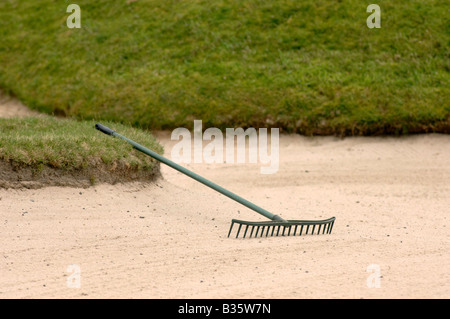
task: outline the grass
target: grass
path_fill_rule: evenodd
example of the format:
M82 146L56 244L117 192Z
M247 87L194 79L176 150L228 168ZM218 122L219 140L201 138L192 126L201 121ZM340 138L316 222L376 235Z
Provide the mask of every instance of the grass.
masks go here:
M52 0L34 1L9 0L0 2L0 86L19 97L22 102L39 111L86 120L99 118L153 129L192 128L194 119L201 119L206 127L280 127L286 131L307 134L397 134L432 131L446 131L450 126L450 26L447 2L437 0L377 1L381 8L381 29L369 29L366 25L368 2L357 0L328 1L322 0L279 0L275 1L201 0L75 1L81 8L82 29L68 29L66 25L68 2Z
M129 144L105 135L94 129L95 121L78 121L66 119L58 119L51 117L30 117L26 118L18 118L0 119L0 160L12 163L16 166L31 168L38 171L44 167L59 169L63 171L76 171L104 166L110 173L114 173L114 167L123 167L131 171L158 172L159 168L153 159L133 149ZM104 123L124 135L159 153L163 152L162 148L151 135L141 130L136 129L123 125L106 122Z

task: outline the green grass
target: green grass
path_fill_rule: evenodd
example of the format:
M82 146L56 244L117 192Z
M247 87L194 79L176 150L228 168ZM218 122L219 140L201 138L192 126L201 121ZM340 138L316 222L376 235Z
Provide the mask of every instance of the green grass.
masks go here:
M76 1L82 11L82 29L68 29L66 25L68 2L52 0L34 1L0 1L0 86L19 97L22 102L39 111L83 119L104 119L153 129L192 128L194 118L203 120L204 126L227 127L280 127L286 131L307 134L357 134L404 133L448 130L450 121L450 27L448 2L435 0L377 1L381 8L381 29L369 29L366 25L368 2L357 0L328 1L322 0L280 0L274 1L252 0L194 0Z
M44 167L59 169L63 171L74 171L99 167L106 168L114 174L114 167L124 167L128 170L135 171L158 172L159 168L153 159L135 150L127 143L103 134L94 128L96 122L90 121L78 121L66 119L58 119L51 117L31 117L27 118L18 118L0 119L0 160L13 163L15 166L32 168L38 170ZM159 153L163 152L162 148L151 135L146 132L120 124L106 122L104 123L124 135Z

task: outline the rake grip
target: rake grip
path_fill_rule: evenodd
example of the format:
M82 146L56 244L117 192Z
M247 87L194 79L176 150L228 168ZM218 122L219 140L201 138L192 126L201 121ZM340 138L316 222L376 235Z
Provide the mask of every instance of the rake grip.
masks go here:
M115 131L101 124L97 123L95 126L96 129L104 133L105 134L109 135L113 135L115 132Z

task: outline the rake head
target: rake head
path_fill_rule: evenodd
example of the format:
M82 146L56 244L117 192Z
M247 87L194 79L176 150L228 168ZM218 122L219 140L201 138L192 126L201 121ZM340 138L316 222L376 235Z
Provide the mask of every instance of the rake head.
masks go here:
M289 220L285 222L273 221L251 222L233 219L229 230L228 237L230 237L234 224L239 225L237 231L236 238L238 238L241 231L243 231L243 239L249 234L249 238L253 237L283 236L297 236L312 234L331 234L335 219L335 217L329 218L331 219L317 221L295 220Z

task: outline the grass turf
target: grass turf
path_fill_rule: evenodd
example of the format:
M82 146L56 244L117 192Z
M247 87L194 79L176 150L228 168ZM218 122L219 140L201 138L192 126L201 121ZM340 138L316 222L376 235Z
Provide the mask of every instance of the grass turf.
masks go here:
M450 123L450 71L448 2L435 0L377 1L381 8L381 29L369 29L366 25L368 3L357 0L328 1L322 0L280 0L276 1L200 0L76 1L81 8L81 29L69 29L66 25L68 2L52 0L34 1L9 0L0 2L0 86L19 97L28 106L44 112L84 119L101 118L154 129L191 128L195 119L201 119L206 127L280 127L286 131L307 134L373 134L445 131Z
M44 167L56 168L65 171L74 171L93 168L102 165L113 173L115 167L120 166L132 171L144 171L157 174L160 168L152 158L133 149L129 144L105 135L99 132L94 128L96 122L90 121L78 121L66 119L58 119L51 117L29 117L27 118L16 118L0 119L0 160L12 163L16 166L31 168L38 171ZM149 133L120 124L104 122L122 134L134 140L159 153L163 152L162 148Z

